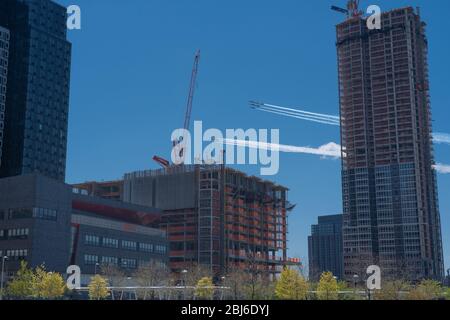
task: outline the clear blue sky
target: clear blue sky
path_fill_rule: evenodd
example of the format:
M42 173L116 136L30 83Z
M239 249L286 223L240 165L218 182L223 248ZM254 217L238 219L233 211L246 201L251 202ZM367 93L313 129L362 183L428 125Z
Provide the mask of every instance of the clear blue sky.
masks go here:
M202 51L198 88L194 105L193 120L202 120L206 128L279 128L281 144L316 147L329 142L339 143L339 132L337 128L254 111L248 108L247 102L251 99L323 113L338 114L338 104L335 39L335 25L344 18L328 8L333 4L345 5L345 1L281 0L194 0L58 0L63 5L76 4L82 8L82 30L68 32L73 45L73 53L67 177L68 182L115 179L130 171L157 167L151 160L154 153L169 158L171 131L182 126L189 79L194 53L199 47ZM279 174L272 179L290 188L289 199L298 205L289 222L289 255L307 260L307 238L310 227L320 215L341 213L340 160L323 160L316 156L297 154L282 154ZM435 132L450 132L449 107L450 42L448 20L450 0L379 0L362 2L363 6L378 4L383 10L410 5L421 7L423 19L429 24L431 89ZM439 175L440 203L446 261L450 264L450 196L450 175ZM450 146L438 145L435 156L439 162L450 164ZM259 167L241 168L251 174L258 174Z

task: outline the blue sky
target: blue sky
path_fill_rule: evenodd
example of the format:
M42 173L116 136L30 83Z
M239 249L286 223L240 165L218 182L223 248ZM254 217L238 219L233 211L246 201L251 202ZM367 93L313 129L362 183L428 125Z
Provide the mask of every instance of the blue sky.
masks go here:
M197 0L193 1L171 0L58 0L63 5L78 4L82 11L82 30L68 32L73 47L67 178L68 182L115 179L132 170L158 168L150 159L156 154L169 158L171 131L183 125L189 79L195 50L202 49L202 57L192 120L202 120L205 128L279 128L281 144L316 147L331 142L339 143L338 128L255 111L247 107L250 99L322 113L338 114L337 70L334 26L344 18L328 8L333 4L345 6L345 1L263 0ZM310 228L320 215L341 213L340 161L302 154L281 154L280 173L270 179L290 188L289 199L298 205L289 220L289 255L307 260L307 238ZM446 0L362 1L362 5L378 4L383 10L410 5L421 7L423 18L428 24L432 105L434 118L434 132L450 132L449 115L450 38L447 33L450 2ZM450 175L439 175L440 204L446 262L450 264L450 199L447 195L450 188ZM450 146L436 145L436 160L450 165ZM258 174L260 167L242 167L248 174Z

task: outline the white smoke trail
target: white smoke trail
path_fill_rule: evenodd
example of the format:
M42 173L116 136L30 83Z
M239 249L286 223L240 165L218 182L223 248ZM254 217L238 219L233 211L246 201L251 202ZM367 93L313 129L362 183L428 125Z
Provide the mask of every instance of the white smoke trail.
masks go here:
M242 140L234 139L224 139L223 143L227 145L233 145L242 147L246 147L265 150L272 151L276 151L290 153L301 153L306 154L319 155L324 157L341 158L341 146L333 142L323 145L317 148L287 145L268 143L263 142Z
M315 118L304 115L298 114L293 114L285 112L274 110L276 109L271 109L263 107L256 109L262 111L289 117L294 118L300 119L323 124L339 126L340 124L333 121L330 121L326 119Z
M263 104L263 106L258 108L259 110L280 115L314 122L330 125L340 126L339 118L338 116L315 113L289 108L286 108L267 104ZM450 144L450 134L444 133L439 133L437 132L433 134L433 142L439 144Z
M340 119L339 116L331 115L327 114L315 113L307 111L296 109L278 106L277 105L265 104L264 105L264 106L281 110L286 111L292 112L301 113L309 115L314 116L325 118L327 118L331 120L338 121L338 123Z
M448 165L437 163L439 164L434 165L434 169L439 173L444 174L450 174L450 165Z
M433 136L433 140L435 143L442 144L450 144L450 134L442 133L434 133Z

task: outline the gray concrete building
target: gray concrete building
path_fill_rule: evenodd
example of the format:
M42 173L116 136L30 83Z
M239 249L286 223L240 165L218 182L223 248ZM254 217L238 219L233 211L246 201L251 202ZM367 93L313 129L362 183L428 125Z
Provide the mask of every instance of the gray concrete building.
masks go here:
M161 211L154 208L123 203L79 194L68 185L41 175L33 174L0 179L0 256L8 256L6 267L9 277L18 269L22 260L27 261L31 267L45 265L47 270L65 273L68 266L74 264L80 266L83 275L88 276L100 271L101 266L112 265L122 269L126 273L131 273L138 268L154 262L166 264L168 259L168 245L166 233L158 228Z

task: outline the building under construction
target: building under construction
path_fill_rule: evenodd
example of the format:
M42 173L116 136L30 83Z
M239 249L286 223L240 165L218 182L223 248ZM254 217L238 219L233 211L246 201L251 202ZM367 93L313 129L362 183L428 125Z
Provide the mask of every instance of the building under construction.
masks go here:
M164 210L161 228L167 231L170 243L170 265L173 270L182 270L196 263L207 266L215 273L221 273L236 267L245 269L250 263L259 270L273 275L280 271L282 265L287 264L287 225L288 213L292 208L287 199L287 188L268 181L264 181L256 177L250 177L239 171L219 165L193 165L191 166L172 166L162 170L142 171L126 174L124 180L124 201L143 205L151 205Z

